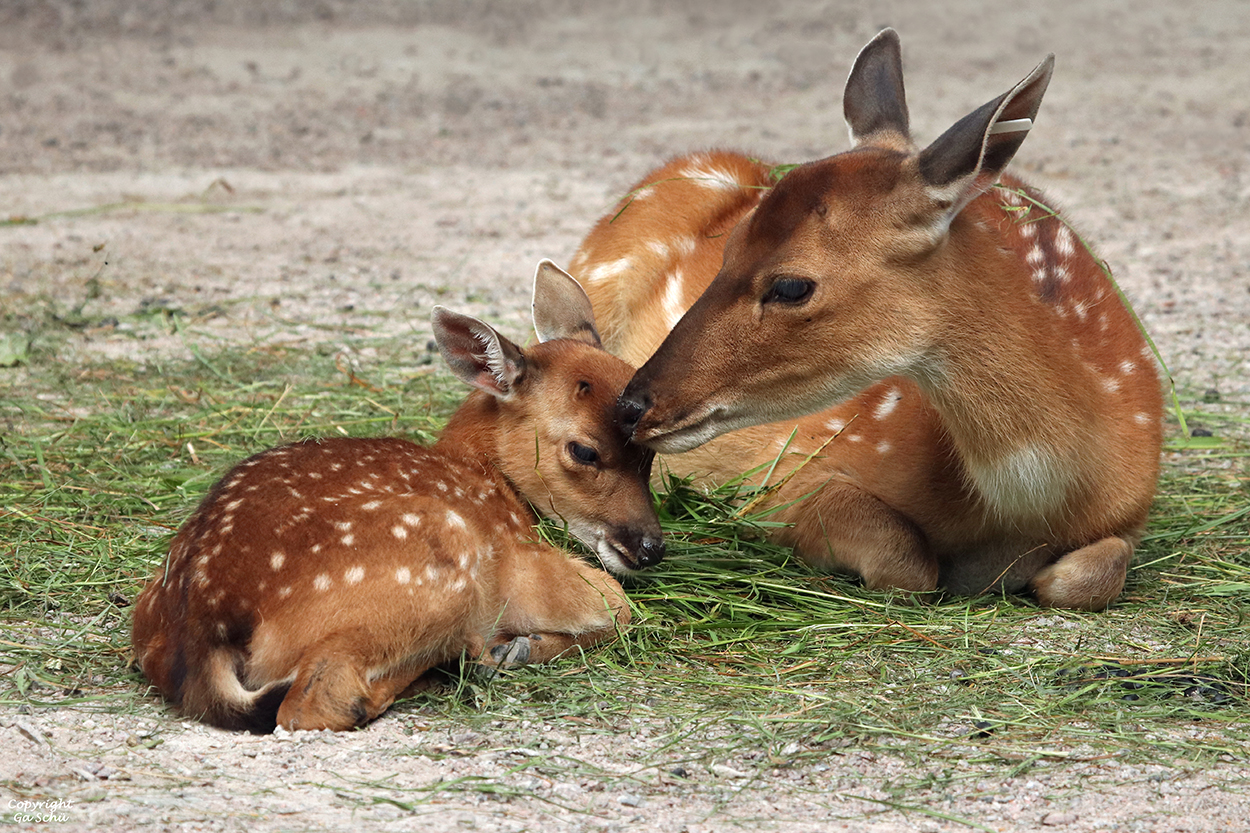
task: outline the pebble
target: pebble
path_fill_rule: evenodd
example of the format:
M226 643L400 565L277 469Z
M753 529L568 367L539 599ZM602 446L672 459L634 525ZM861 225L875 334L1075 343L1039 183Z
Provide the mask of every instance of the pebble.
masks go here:
M1075 822L1078 817L1076 813L1070 812L1051 812L1042 818L1041 823L1046 826L1066 826Z

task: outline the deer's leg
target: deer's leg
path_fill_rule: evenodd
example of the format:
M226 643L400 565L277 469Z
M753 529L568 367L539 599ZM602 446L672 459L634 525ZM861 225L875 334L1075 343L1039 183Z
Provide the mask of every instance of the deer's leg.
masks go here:
M335 633L309 647L300 658L294 680L278 711L276 723L289 730L348 730L374 719L389 707L397 695L429 668L411 665L388 671L371 680L367 663L360 651L360 645L369 645L369 634L359 631Z
M1041 605L1051 607L1096 611L1106 609L1122 592L1134 544L1124 538L1111 536L1068 553L1036 573L1029 583Z
M630 614L627 599L619 583L604 571L555 550L543 549L524 553L499 565L498 579L504 606L494 634L487 642L481 656L483 663L506 666L548 661L576 646L585 648L616 635L617 628L630 622Z
M869 588L895 588L916 592L933 591L937 585L940 566L919 529L910 519L850 482L831 481L814 494L785 511L781 516L794 525L775 536L778 542L793 545L798 555L814 567L858 574Z

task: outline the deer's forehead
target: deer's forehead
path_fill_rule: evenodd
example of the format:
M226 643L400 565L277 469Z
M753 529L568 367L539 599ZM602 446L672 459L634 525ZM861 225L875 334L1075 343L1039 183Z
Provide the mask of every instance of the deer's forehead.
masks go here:
M894 151L868 148L846 152L795 168L764 196L751 218L745 243L753 252L763 253L779 251L804 235L804 231L825 228L832 215L852 216L866 213L879 205L883 198L892 194L900 182L905 155Z

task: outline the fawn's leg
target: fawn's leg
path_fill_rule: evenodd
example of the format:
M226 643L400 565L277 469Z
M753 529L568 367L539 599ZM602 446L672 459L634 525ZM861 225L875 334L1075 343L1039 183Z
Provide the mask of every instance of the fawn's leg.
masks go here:
M782 519L793 523L792 527L776 534L777 542L792 545L803 560L818 568L833 569L859 574L869 588L896 588L909 591L933 591L937 586L939 566L918 527L908 518L852 483L834 480L828 483L813 495L781 513Z
M520 552L514 558L500 562L498 578L504 608L493 636L488 640L482 661L492 665L518 665L527 662L545 662L576 646L587 647L614 636L618 627L629 623L630 615L627 599L619 583L604 571L554 549L544 549Z
M374 719L389 707L397 695L429 668L421 666L408 666L390 671L372 680L368 678L367 660L360 654L360 646L369 644L370 635L361 630L334 633L309 647L300 658L295 678L277 713L277 723L289 730L348 730Z
M1068 553L1036 573L1029 583L1041 605L1051 607L1096 611L1104 609L1114 601L1122 591L1134 545L1126 539L1112 536Z

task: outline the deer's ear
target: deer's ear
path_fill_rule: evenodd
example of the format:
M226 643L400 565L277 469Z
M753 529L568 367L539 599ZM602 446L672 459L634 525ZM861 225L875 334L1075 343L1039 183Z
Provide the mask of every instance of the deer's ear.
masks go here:
M918 173L928 192L944 213L946 225L969 202L996 182L1023 142L1032 126L1053 71L1054 55L1048 55L1028 76L1009 91L962 118L917 156Z
M465 383L505 400L511 399L526 369L526 360L520 348L485 323L473 317L453 312L442 306L434 306L432 320L435 339L443 358L455 376Z
M593 309L589 297L576 280L549 260L544 259L538 265L535 276L532 307L534 326L540 343L561 338L580 340L597 348L602 346L594 321Z
M909 118L903 81L900 40L895 30L888 28L883 30L860 51L848 77L843 99L843 109L853 146L877 146L906 151L912 148L909 130Z

